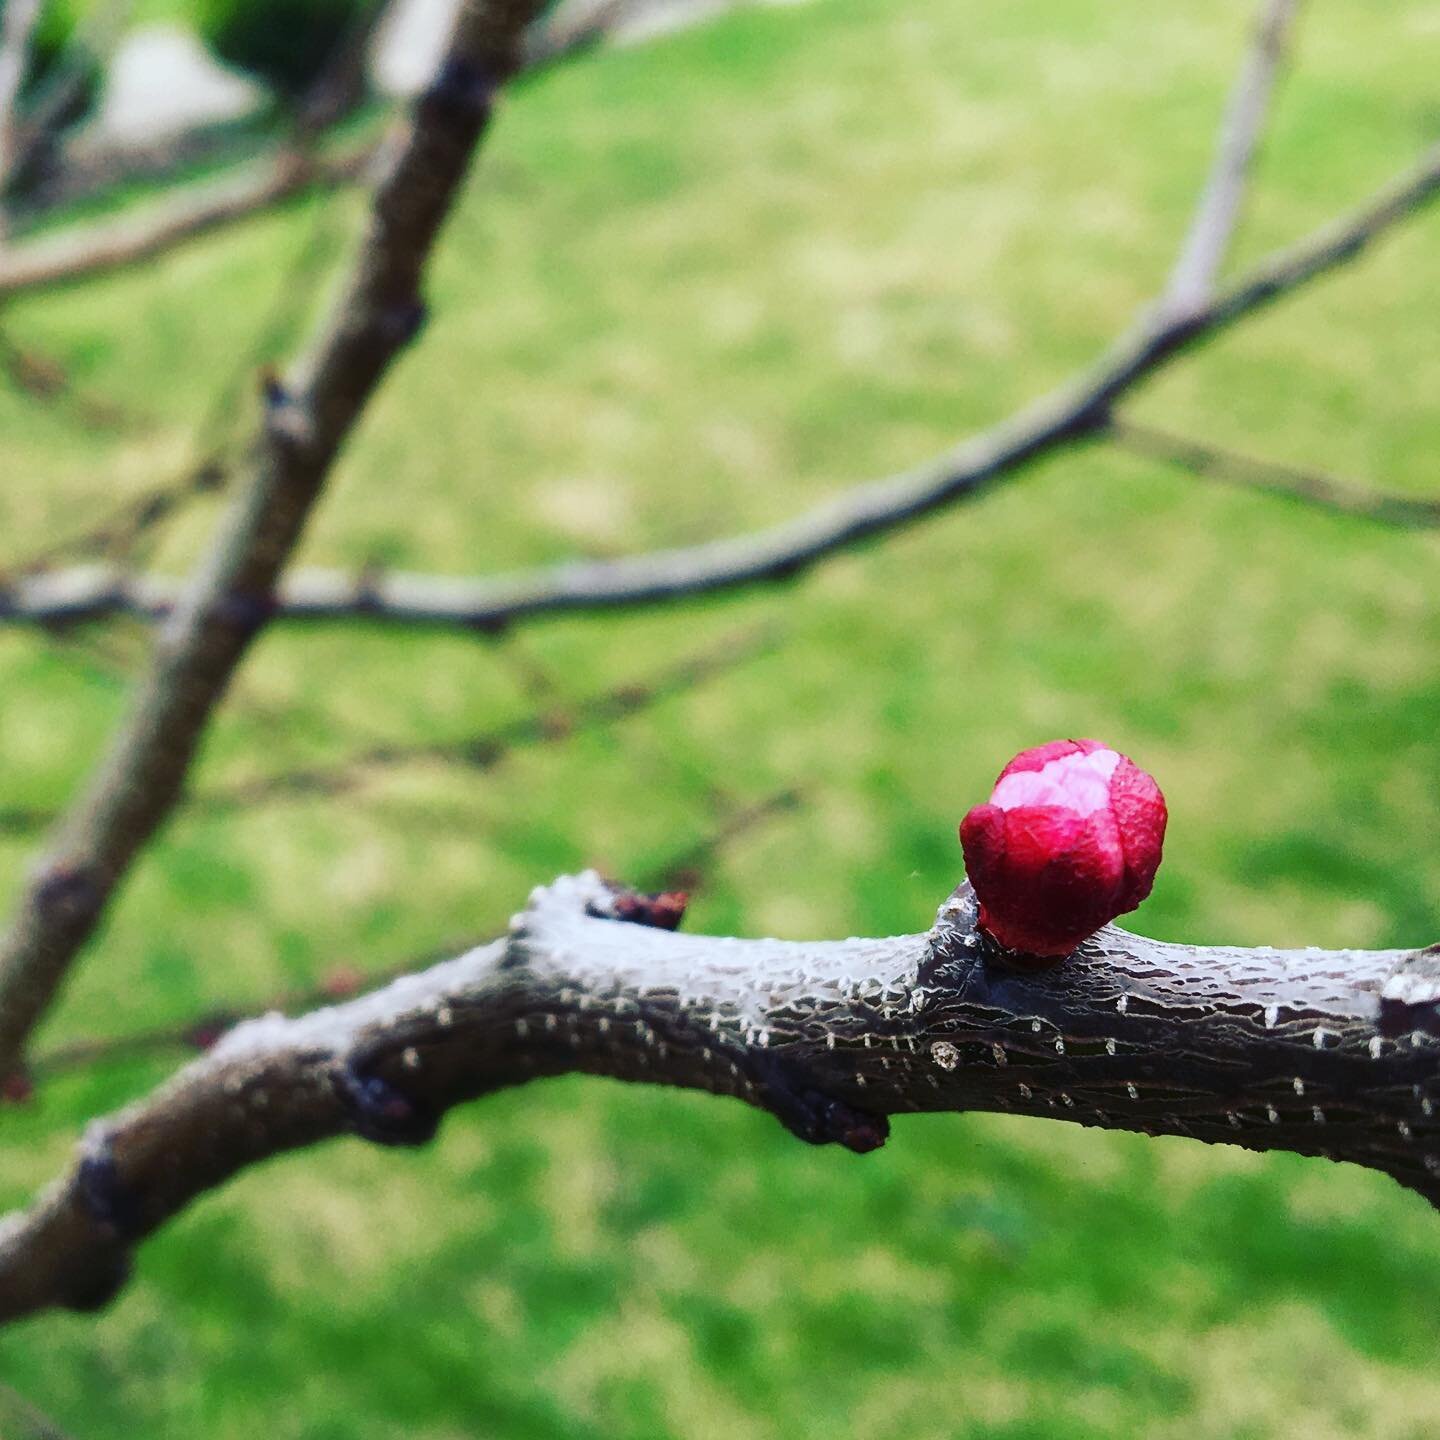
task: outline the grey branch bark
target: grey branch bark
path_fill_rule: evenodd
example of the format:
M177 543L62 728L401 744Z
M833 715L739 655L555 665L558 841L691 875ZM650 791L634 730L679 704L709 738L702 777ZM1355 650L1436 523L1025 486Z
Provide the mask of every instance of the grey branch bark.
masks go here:
M174 807L205 727L246 650L269 617L273 587L324 485L336 454L391 362L424 321L420 287L424 264L490 115L496 86L515 69L519 38L540 0L469 0L460 11L441 73L391 145L391 159L376 187L368 226L340 299L309 354L270 406L248 475L211 548L162 631L128 717L84 792L61 822L48 853L24 889L13 921L0 940L0 1074L7 1074L136 855Z
M324 570L300 571L289 577L276 594L277 618L318 620L348 618L437 627L496 628L533 616L652 604L763 581L788 579L832 555L965 499L1064 443L1104 431L1114 404L1180 353L1357 256L1394 225L1440 195L1440 145L1421 160L1354 211L1259 264L1237 283L1183 316L1159 304L1089 370L1013 417L913 471L855 486L794 519L761 531L692 546L600 561L579 561L479 579L396 573L354 575ZM0 621L63 624L120 613L155 622L170 615L178 599L175 581L86 566L19 577L0 591Z
M1298 0L1264 0L1251 51L1238 76L1220 130L1214 162L1161 304L1178 315L1187 313L1208 302L1240 217L1250 172L1263 130L1277 70L1283 57Z
M1052 971L1014 971L978 927L968 885L954 892L926 934L815 943L682 935L652 926L674 922L674 911L609 887L591 872L536 890L504 938L357 1000L289 1021L276 1015L242 1025L156 1093L87 1131L74 1167L28 1209L0 1225L0 1321L59 1305L85 1309L105 1303L123 1284L132 1248L202 1193L269 1157L347 1133L389 1144L423 1144L452 1105L535 1078L577 1072L708 1090L770 1111L803 1140L869 1151L885 1141L888 1115L940 1111L997 1111L1352 1161L1385 1172L1435 1202L1440 1199L1440 946L1421 951L1252 950L1159 943L1108 926Z
M1124 449L1179 466L1200 477L1294 497L1310 504L1401 528L1432 528L1440 526L1440 501L1378 491L1313 470L1230 451L1155 427L1115 416L1108 427L1107 436Z

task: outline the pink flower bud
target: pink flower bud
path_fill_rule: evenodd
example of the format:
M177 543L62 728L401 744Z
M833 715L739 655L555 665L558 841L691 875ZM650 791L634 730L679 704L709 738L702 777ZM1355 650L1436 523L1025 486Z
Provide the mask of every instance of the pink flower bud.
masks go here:
M1006 948L1034 956L1065 956L1098 928L1135 907L1149 894L1161 857L1167 814L1164 799L1154 779L1124 756L1095 740L1057 740L1018 754L1001 772L988 803L973 807L959 827L967 873L978 899L980 924Z

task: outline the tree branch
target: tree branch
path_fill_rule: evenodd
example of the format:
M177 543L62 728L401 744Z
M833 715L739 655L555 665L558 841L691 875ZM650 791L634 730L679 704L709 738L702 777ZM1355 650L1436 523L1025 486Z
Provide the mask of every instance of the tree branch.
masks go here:
M76 30L69 39L59 62L38 87L13 135L11 174L30 164L37 152L59 130L82 98L95 73L103 69L121 38L134 0L107 0L87 7Z
M815 943L686 936L653 926L674 923L674 909L608 886L590 871L535 891L504 938L357 1000L290 1021L275 1015L241 1026L149 1098L89 1128L72 1171L0 1228L0 1321L60 1305L86 1309L105 1303L124 1281L132 1248L194 1199L253 1163L342 1134L402 1145L425 1143L452 1105L538 1077L579 1072L708 1090L766 1109L802 1139L866 1151L884 1142L890 1114L983 1109L1346 1160L1380 1170L1440 1201L1440 946L1426 951L1245 950L1160 943L1106 926L1055 970L1016 972L976 926L973 895L962 885L926 934Z
M212 1008L185 1021L121 1035L71 1042L41 1055L20 1078L22 1092L43 1084L51 1077L115 1060L183 1050L206 1050L254 1010L253 1003ZM780 815L798 811L803 799L798 789L784 789L730 809L713 827L650 869L640 882L646 890L691 892L704 885L710 866L735 842ZM277 995L267 1003L267 1010L291 1013L311 1009L367 988L394 981L423 965L428 966L456 953L461 946L452 944L421 962L415 960L376 974L362 976L343 965L328 972L317 987ZM493 929L486 940L467 940L462 948L469 950L494 938Z
M1194 310L1208 301L1240 216L1252 164L1261 136L1277 69L1282 59L1298 0L1265 0L1252 47L1237 79L1221 127L1213 166L1161 303L1162 307L1180 316Z
M269 618L273 587L325 482L336 454L391 362L424 321L419 286L426 259L490 115L496 86L514 70L519 38L540 0L471 0L462 6L440 76L395 138L391 159L375 190L370 222L338 305L288 386L276 387L247 481L159 640L131 711L89 786L62 821L49 853L21 895L17 916L0 940L0 1074L10 1073L28 1036L136 855L175 805L204 729L247 648Z
M178 196L78 228L63 230L14 248L0 259L0 299L115 270L166 252L183 242L258 212L308 190L329 188L361 179L375 154L372 143L349 143L331 151L311 154L287 144L276 154L235 169L217 179L188 185Z
M11 1387L0 1382L0 1434L7 1440L68 1440L68 1436L57 1424Z
M1398 527L1433 528L1440 525L1440 501L1376 491L1319 472L1221 449L1162 429L1117 416L1111 419L1107 434L1119 447L1179 466L1201 477L1290 496L1320 507Z
M41 0L7 0L0 13L0 253L4 250L8 226L4 198L14 171L18 148L16 141L20 95L29 62L31 40L41 9Z
M1440 194L1439 146L1355 211L1263 261L1233 287L1183 317L1157 307L1088 371L1004 422L914 471L855 486L790 521L747 535L610 560L578 561L476 580L398 573L356 575L309 569L292 574L277 591L275 616L291 620L359 619L408 625L493 629L539 614L571 613L659 603L758 582L788 579L830 556L973 495L1061 445L1104 429L1114 404L1176 356L1357 256L1396 223L1419 210ZM100 566L33 574L0 591L0 621L61 624L121 614L156 622L175 607L179 586L165 577L132 575Z
M187 185L178 196L168 196L155 204L29 242L0 257L0 299L24 292L75 282L156 257L191 239L252 216L310 190L335 188L363 179L377 151L372 142L351 142L316 152L309 143L341 105L327 74L305 105L307 144L283 143L273 153L213 180ZM583 51L599 41L615 21L631 13L633 6L616 1L578 19L561 10L529 27L522 42L521 65L526 73L537 71ZM363 23L371 27L381 18L376 12Z

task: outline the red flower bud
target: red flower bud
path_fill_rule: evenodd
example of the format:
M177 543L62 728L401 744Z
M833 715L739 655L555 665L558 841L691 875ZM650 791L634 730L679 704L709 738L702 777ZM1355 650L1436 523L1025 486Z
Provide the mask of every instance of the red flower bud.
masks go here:
M1160 861L1167 814L1164 799L1155 780L1126 757L1094 740L1059 740L1020 753L1001 772L988 803L972 808L959 827L967 873L978 899L980 924L1006 948L1036 956L1064 956L1105 923L1135 908L1149 893Z
M26 1103L34 1096L34 1081L28 1070L22 1067L5 1076L0 1082L0 1102L19 1105Z

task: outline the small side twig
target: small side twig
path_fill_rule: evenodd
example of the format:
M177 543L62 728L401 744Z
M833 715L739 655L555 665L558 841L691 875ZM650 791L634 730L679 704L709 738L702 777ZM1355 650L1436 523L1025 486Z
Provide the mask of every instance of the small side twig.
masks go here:
M1357 483L1340 480L1322 472L1234 452L1172 432L1116 416L1106 432L1120 447L1137 454L1174 464L1200 477L1289 496L1314 505L1397 527L1418 529L1440 527L1440 501L1371 490Z
M0 1383L0 1436L7 1440L69 1440L68 1434L54 1421L31 1402L10 1386Z
M1283 58L1298 0L1264 0L1251 51L1236 81L1221 128L1214 163L1162 300L1162 307L1176 314L1185 314L1204 304L1213 293L1215 282L1239 221L1253 160L1259 144L1278 67Z

